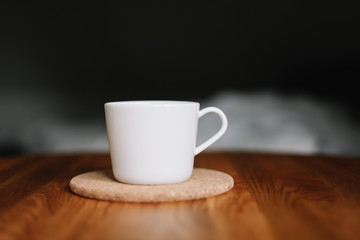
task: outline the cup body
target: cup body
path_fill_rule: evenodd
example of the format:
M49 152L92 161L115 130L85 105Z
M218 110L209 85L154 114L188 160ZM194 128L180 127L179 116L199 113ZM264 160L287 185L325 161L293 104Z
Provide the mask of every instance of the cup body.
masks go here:
M117 180L124 183L137 184L167 184L181 182L187 180L192 174L195 153L197 132L199 113L199 103L182 101L127 101L125 102L111 102L105 104L105 113L113 173Z

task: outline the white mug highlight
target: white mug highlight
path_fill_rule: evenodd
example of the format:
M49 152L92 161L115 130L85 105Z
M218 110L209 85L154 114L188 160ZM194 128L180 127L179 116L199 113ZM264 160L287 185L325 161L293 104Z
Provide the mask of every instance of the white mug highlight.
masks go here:
M225 133L228 124L225 114L219 109L215 107L208 107L200 110L200 104L196 102L180 101L124 101L122 102L110 102L105 104L105 110L106 122L112 166L114 177L120 182L132 184L168 184L181 182L187 180L192 174L194 160L194 156L198 154L216 141ZM198 123L199 118L208 113L215 113L220 117L222 124L219 130L211 137L203 143L196 147Z

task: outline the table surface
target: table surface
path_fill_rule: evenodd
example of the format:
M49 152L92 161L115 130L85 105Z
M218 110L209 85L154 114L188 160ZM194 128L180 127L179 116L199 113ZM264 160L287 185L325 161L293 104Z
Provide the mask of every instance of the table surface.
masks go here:
M195 160L195 166L223 171L231 175L236 183L230 192L214 197L198 200L163 203L131 203L102 201L83 198L72 193L69 188L69 182L72 177L84 172L111 167L109 154L50 155L42 156L30 155L0 158L0 239L287 239L317 239L360 239L360 159L339 157L288 155L232 152L200 153Z

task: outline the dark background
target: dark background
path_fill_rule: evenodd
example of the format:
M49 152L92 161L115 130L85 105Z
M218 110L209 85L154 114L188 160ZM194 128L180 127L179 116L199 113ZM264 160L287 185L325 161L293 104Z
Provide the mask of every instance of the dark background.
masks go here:
M26 109L26 102L33 98L40 98L41 102L56 98L63 114L72 118L85 118L103 116L103 103L108 101L138 99L173 99L202 100L223 89L230 89L242 91L254 91L266 89L288 95L295 94L304 94L334 102L342 106L354 119L358 118L357 106L359 102L357 83L359 79L360 27L359 9L352 2L298 1L267 1L263 0L231 1L192 1L188 3L181 1L162 1L146 2L113 0L96 2L54 1L39 2L29 1L22 3L16 1L0 2L0 78L3 106L22 98L21 107ZM2 118L11 115L11 111L1 110Z

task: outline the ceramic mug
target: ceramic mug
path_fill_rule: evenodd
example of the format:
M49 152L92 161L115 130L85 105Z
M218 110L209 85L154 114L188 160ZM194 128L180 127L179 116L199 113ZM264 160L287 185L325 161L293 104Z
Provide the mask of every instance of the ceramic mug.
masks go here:
M105 115L113 173L115 178L120 182L132 184L168 184L181 182L186 180L191 176L193 168L194 156L208 147L221 137L225 132L227 128L227 119L224 113L220 109L213 107L209 107L199 110L200 104L196 102L180 101L124 101L122 102L110 102L105 104ZM215 113L220 117L222 124L219 130L211 137L203 143L196 147L197 130L199 118L208 113Z

